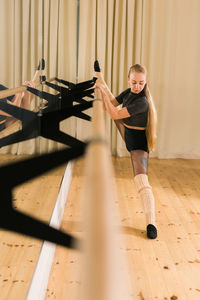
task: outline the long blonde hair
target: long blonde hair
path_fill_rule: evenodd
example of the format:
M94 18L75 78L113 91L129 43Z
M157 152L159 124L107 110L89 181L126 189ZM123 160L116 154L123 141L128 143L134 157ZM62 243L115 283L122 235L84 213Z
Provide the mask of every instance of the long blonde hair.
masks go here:
M156 138L157 116L156 110L153 99L151 94L147 83L146 82L144 89L145 94L147 98L149 105L147 123L146 130L146 134L148 145L149 151L153 151L154 149ZM147 76L147 71L145 67L139 64L134 64L129 70L128 77L130 77L130 75L132 72L143 73Z

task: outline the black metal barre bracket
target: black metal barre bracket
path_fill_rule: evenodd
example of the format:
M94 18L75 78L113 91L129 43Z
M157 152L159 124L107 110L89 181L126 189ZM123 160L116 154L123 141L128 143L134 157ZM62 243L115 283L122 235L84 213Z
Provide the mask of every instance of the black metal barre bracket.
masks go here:
M83 144L85 143L59 130L59 123L63 120L72 116L76 116L84 110L88 109L93 105L93 101L89 101L83 104L78 104L64 109L47 112L41 115L39 113L30 111L4 102L0 102L0 109L10 114L14 117L22 121L22 129L0 139L0 147L6 146L12 144L22 141L28 140L39 136L53 140L64 144L70 147Z
M86 145L82 145L68 149L61 150L27 159L16 162L0 167L1 187L0 216L0 227L6 230L12 231L39 239L48 241L65 247L74 248L79 248L80 244L79 240L66 232L58 230L50 226L46 223L14 209L13 204L12 191L14 187L21 184L65 163L70 160L75 159L81 156L85 153Z

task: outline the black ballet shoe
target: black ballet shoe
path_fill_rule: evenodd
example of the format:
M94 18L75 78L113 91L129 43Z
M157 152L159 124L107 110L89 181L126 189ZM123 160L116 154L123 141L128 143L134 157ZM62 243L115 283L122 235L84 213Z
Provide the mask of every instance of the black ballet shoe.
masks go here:
M150 223L147 227L147 237L151 239L155 239L157 236L157 230L155 226L151 224Z
M101 72L101 71L98 60L97 59L94 63L94 71L97 72Z
M45 61L42 57L41 61L39 61L39 66L38 64L37 70L44 70L45 68Z

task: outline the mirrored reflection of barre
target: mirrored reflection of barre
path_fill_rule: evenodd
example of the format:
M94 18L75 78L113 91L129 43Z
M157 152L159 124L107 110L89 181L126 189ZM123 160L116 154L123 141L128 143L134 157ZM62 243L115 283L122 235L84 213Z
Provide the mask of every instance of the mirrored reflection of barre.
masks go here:
M32 81L28 82L24 85L17 88L8 89L3 86L0 87L4 90L0 92L0 100L3 99L0 103L0 147L16 142L18 138L22 138L21 141L42 135L41 131L45 126L36 125L36 127L32 128L32 133L27 134L27 122L32 121L34 114L35 123L41 123L40 117L43 117L44 113L52 112L54 114L50 117L55 117L57 124L51 124L52 129L50 134L45 132L45 137L52 137L52 139L58 141L55 137L55 131L53 135L52 134L56 126L56 132L59 136L59 141L66 143L66 133L65 136L58 130L57 126L60 121L65 119L63 116L69 113L72 107L75 107L72 102L76 102L83 105L74 109L74 116L78 117L85 120L90 121L90 116L81 111L88 107L88 102L83 98L86 97L93 98L94 87L92 88L95 82L96 78L76 84L56 77L50 78L48 81L44 75L45 64L45 60L42 58ZM35 114L30 112L28 109L33 94L41 98L39 108L34 109ZM55 95L35 88L39 85L45 85L59 92ZM56 81L65 86L53 84L52 81ZM43 98L47 102L43 104ZM93 104L90 102L89 107ZM59 113L59 117L55 115ZM50 131L48 127L47 129L48 132ZM18 109L14 108L16 105ZM47 114L45 116L46 119Z
M5 102L13 105L16 106L27 109L29 108L32 97L31 93L28 92L28 86L37 87L47 80L45 75L44 77L45 67L45 60L41 59L38 66L33 78L31 81L25 81L25 84L19 87L15 88L11 88L9 89L3 85L0 84L0 102ZM5 111L0 110L0 137L3 137L20 129L21 125L20 121L15 119L12 115L7 114Z
M78 142L75 138L59 130L59 123L63 120L72 116L73 115L85 120L90 121L90 116L82 112L92 106L92 101L87 101L82 98L87 97L93 98L94 89L90 87L94 85L95 80L93 79L75 85L72 90L49 83L51 82L44 81L50 86L58 90L60 88L62 92L58 94L54 95L31 87L27 87L27 90L43 99L47 100L48 104L41 110L37 112L33 112L29 110L6 103L0 101L0 109L8 114L21 121L20 124L22 128L15 128L15 132L10 135L10 127L8 130L9 132L5 132L7 128L0 133L0 147L41 136L48 138L66 145L72 146ZM64 84L72 85L72 83L56 78L54 79ZM77 102L81 104L73 105L73 102Z
M120 252L120 243L119 239L120 233L115 231L119 224L116 203L117 196L110 153L106 139L106 135L104 122L104 112L100 94L96 88L95 93L95 99L93 105L92 130L91 141L87 147L85 158L85 177L84 194L82 198L83 221L86 227L86 237L84 249L85 253L82 266L84 275L83 278L83 288L81 300L117 300L122 299L126 300L131 298L129 291L129 285L127 276L126 265Z
M90 88L94 86L94 79L87 81L82 82L78 84L74 84L70 82L61 79L55 78L56 81L63 84L68 86L68 87L64 87L60 85L55 84L48 81L45 81L45 85L46 85L59 92L59 93L55 95L47 92L38 90L34 88L30 87L27 88L30 92L38 96L42 99L46 100L48 104L42 109L41 113L44 112L56 110L61 110L64 108L68 108L73 106L73 102L76 102L82 104L87 103L89 102L83 99L85 97L94 98L93 94L94 92L94 88ZM81 113L81 115L77 115L77 116L89 121L90 117L85 114Z
M4 129L0 131L0 138L5 137L14 132L15 132L21 128L22 124L20 120L14 120L16 121L12 123ZM1 99L6 98L10 96L14 95L18 93L22 93L27 90L27 86L26 85L22 85L22 86L15 88L8 89L1 91L0 92L0 102L1 100ZM49 83L50 82L55 80L55 77L48 79ZM36 109L32 110L34 111L38 110ZM37 86L40 84L38 83L36 86ZM44 84L45 82L41 83Z
M35 87L39 87L38 86L46 81L46 76L44 75L45 69L45 60L42 58L39 62L39 64L32 80L32 83L33 81ZM26 91L27 89L27 85L23 85L16 88L11 88L9 89L5 88L4 90L0 91L0 99L6 98L14 95L18 93L22 93ZM49 80L54 80L54 78L53 78Z
M6 89L2 91L0 91L0 99L6 98L10 96L14 95L18 93L21 93L26 91L28 86L27 85L23 85L15 88ZM51 82L55 80L56 78L57 77L53 77L49 79L48 78L48 82ZM40 83L39 83L35 85L37 86L35 87L38 87ZM45 83L45 81L40 84L44 85Z

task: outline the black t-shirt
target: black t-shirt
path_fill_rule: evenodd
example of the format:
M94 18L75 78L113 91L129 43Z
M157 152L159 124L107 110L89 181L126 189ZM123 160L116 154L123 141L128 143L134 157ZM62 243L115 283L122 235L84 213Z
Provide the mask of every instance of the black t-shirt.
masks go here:
M124 107L126 107L130 115L130 117L122 119L124 123L130 126L142 127L146 127L147 123L148 109L148 101L145 95L144 89L138 94L133 93L130 88L124 91L119 95L115 99Z

